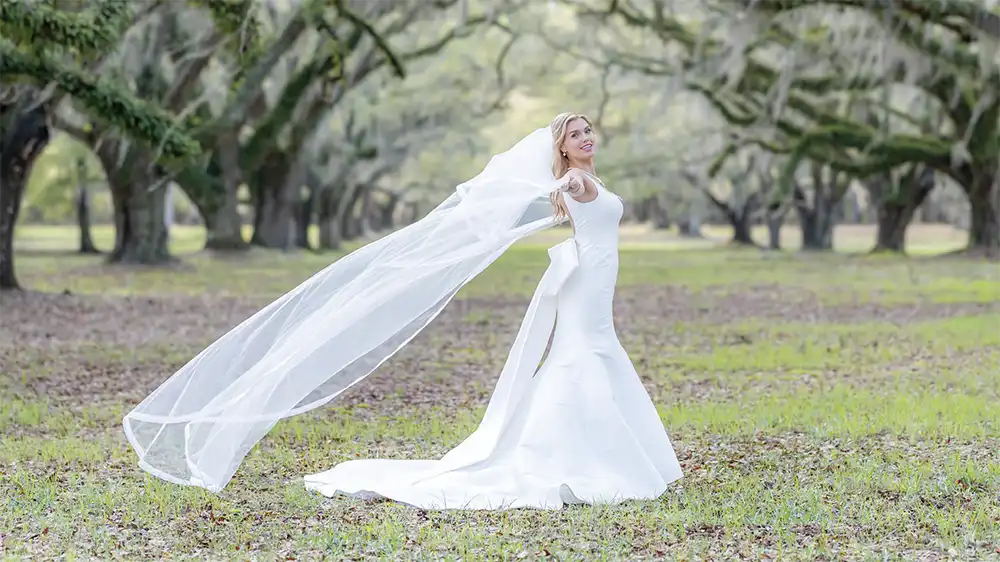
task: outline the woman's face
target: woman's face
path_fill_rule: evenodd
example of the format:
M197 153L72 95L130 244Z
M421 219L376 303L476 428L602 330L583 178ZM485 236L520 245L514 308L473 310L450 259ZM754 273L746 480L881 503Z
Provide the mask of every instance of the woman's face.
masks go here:
M593 158L596 148L596 137L592 128L584 119L577 118L572 120L568 123L562 149L567 155L570 160L589 160Z

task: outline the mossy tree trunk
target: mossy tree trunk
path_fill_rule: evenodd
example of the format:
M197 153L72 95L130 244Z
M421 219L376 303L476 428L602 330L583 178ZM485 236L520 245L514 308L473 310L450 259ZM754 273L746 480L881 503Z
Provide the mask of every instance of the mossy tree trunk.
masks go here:
M897 181L890 174L884 174L866 183L868 190L875 202L876 208L876 242L872 252L884 252L905 253L905 239L907 230L918 210L933 190L935 185L934 169L921 165L911 165Z
M289 250L295 247L294 205L300 177L290 175L291 163L287 160L288 155L284 153L273 155L251 182L254 206L254 219L253 232L250 243L255 246L268 248Z
M753 214L759 207L759 196L755 191L742 202L731 204L716 197L710 190L706 189L705 193L707 198L724 214L733 230L731 241L732 244L748 246L757 246L752 237L752 225L751 218Z
M766 223L768 231L768 250L781 250L781 233L787 212L787 207L779 209L768 210L766 214Z
M975 252L981 252L990 257L1000 257L1000 190L998 170L978 169L972 175L972 180L967 191L970 202L970 226L968 250Z
M322 250L340 250L342 241L338 219L338 203L346 186L341 184L327 187L321 192L318 198L317 224L319 243L318 247Z
M21 288L16 276L13 244L15 227L20 212L21 202L28 176L35 160L51 140L47 106L35 104L33 92L25 92L20 98L1 107L0 122L3 126L0 136L0 290L17 290Z

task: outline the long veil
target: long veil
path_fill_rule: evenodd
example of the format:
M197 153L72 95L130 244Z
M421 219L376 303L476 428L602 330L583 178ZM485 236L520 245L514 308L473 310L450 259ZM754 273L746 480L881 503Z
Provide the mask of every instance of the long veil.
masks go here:
M226 486L245 457L279 420L322 406L368 375L429 324L464 285L481 272L518 239L558 223L547 196L559 186L551 171L553 148L549 128L537 129L505 152L495 155L480 174L466 182L423 219L344 256L232 329L193 358L123 418L124 431L144 470L164 480L219 492Z

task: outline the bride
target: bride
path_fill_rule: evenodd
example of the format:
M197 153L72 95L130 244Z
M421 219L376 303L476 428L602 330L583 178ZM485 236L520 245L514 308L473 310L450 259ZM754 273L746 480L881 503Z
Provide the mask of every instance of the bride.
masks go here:
M428 509L559 508L566 504L594 504L656 498L683 475L659 416L615 332L611 308L618 270L618 228L624 205L595 174L594 158L597 142L588 117L565 112L503 153L495 156L480 175L466 183L424 219L342 258L223 336L174 375L124 418L125 432L146 471L169 481L221 491L245 456L279 419L321 406L369 374L431 321L457 291L519 238L567 219L573 227L574 237L550 249L551 264L538 285L478 430L439 460L353 460L304 478L306 487L327 496L381 497Z

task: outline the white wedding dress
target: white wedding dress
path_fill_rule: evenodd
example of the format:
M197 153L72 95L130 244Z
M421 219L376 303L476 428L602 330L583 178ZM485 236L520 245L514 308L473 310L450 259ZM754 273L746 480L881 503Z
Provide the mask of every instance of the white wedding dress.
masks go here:
M426 509L483 509L528 508L557 509L572 503L597 504L658 497L683 474L661 420L616 334L612 317L612 303L618 272L618 227L624 209L620 199L598 183L598 195L592 202L580 203L565 195L575 229L574 237L550 250L552 263L535 294L479 429L439 460L351 460L322 473L305 476L305 486L326 496L382 497ZM539 368L538 363L555 323L551 349Z

